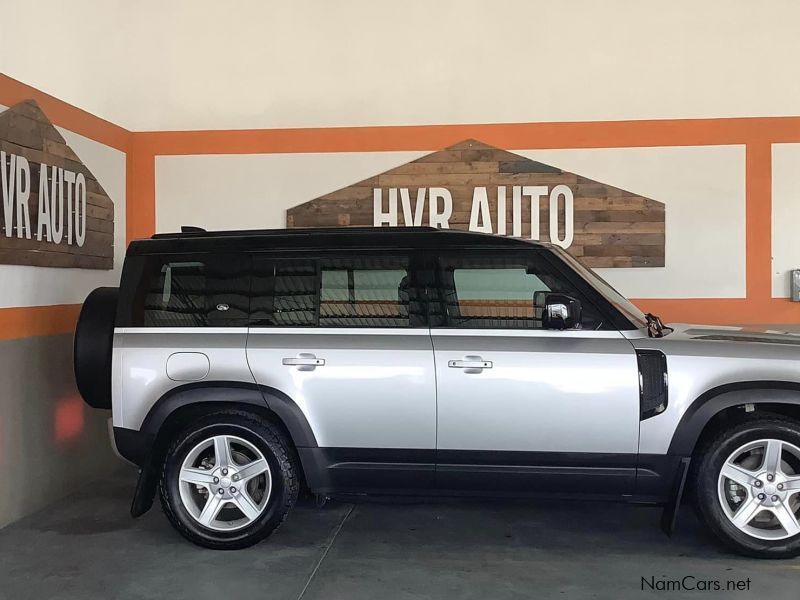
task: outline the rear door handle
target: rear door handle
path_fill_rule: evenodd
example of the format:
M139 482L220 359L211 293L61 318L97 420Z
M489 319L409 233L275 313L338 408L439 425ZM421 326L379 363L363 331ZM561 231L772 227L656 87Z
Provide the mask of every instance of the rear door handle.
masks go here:
M465 372L470 373L479 373L485 369L489 369L493 367L492 361L487 361L479 356L468 356L461 360L452 360L448 361L448 367L455 368L465 369Z
M312 370L319 366L325 366L325 359L316 357L315 355L308 353L302 353L295 357L286 357L282 359L282 364L286 366L297 366L301 370Z

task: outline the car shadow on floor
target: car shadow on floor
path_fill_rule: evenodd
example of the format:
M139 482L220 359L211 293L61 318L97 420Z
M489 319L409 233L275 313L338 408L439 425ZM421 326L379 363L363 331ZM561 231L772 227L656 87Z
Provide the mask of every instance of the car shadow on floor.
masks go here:
M690 577L724 580L750 577L754 592L774 598L796 597L796 579L800 561L756 561L722 551L704 530L689 507L682 508L676 534L668 538L659 528L660 508L587 501L535 501L435 498L336 499L319 509L310 498L303 498L280 529L263 543L243 551L223 552L202 549L188 543L172 529L157 504L142 518L133 521L127 513L136 478L129 472L100 483L0 531L0 597L31 598L220 598L234 590L238 597L303 599L406 598L611 598L642 597L644 579L655 582Z

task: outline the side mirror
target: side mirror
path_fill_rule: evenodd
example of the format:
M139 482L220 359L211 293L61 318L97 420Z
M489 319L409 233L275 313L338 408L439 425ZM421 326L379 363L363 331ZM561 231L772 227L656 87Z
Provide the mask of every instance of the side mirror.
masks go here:
M542 313L542 325L543 329L556 330L575 329L580 327L582 319L582 309L580 301L568 295L556 293L547 293L544 299L544 307Z

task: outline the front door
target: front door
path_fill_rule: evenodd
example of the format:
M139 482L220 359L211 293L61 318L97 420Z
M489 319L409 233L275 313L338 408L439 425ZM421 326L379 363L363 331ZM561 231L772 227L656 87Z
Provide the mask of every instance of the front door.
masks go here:
M631 493L634 487L639 425L639 394L636 356L631 345L537 249L489 254L477 251L456 256L440 256L438 272L439 324L431 329L436 365L437 387L437 484L440 488L607 496ZM583 302L582 328L563 331L542 330L541 307L535 306L547 291L565 293Z
M254 321L248 337L247 356L257 383L286 396L303 412L319 448L299 452L314 452L313 460L323 469L326 489L346 490L425 488L433 486L435 457L435 381L432 344L416 294L411 256L400 253L387 254L322 256L303 259L256 259L251 313Z

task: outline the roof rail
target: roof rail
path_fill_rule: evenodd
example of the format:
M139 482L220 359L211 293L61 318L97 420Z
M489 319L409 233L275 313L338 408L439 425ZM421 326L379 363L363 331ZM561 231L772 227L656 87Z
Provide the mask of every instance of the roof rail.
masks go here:
M164 233L153 234L152 239L176 238L185 235L193 237L236 237L259 236L284 236L318 234L353 234L363 233L380 234L381 232L390 233L449 231L449 230L428 226L408 226L386 227L365 226L323 227L279 229L220 230L216 231L208 231L200 227L182 226L180 232Z

